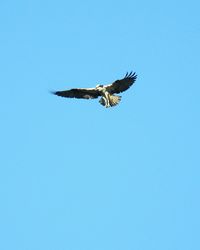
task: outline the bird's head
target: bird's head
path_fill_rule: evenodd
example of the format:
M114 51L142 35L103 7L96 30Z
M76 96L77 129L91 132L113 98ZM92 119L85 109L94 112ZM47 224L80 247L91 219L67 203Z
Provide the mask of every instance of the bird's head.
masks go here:
M102 89L103 87L103 85L99 84L97 86L96 84L96 89Z

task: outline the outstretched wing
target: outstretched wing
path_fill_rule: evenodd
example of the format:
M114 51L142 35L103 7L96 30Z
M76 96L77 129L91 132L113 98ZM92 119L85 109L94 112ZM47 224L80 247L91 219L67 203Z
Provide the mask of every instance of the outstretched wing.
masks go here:
M92 99L96 98L101 95L99 93L95 88L74 88L76 89L72 89L63 91L57 91L52 93L58 96L69 98L75 98Z
M117 93L119 93L127 90L136 80L137 76L135 72L134 73L132 72L129 73L127 72L124 78L120 80L116 80L116 81L109 85L106 85L105 87L108 92L112 94Z

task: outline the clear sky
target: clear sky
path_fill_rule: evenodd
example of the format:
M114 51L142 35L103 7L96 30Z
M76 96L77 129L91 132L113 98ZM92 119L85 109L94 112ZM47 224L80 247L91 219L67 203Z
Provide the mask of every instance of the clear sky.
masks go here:
M134 0L114 1L104 0L98 1L86 0L82 1L0 0L0 82L1 86L0 111L1 122L0 159L0 250L7 250L196 250L200 249L200 179L200 76L200 1L173 0L163 1ZM76 87L92 87L99 83L106 84L123 77L127 71L137 71L138 78L134 86L122 94L122 101L117 107L106 109L95 100L85 100L65 99L49 94L50 90L61 90Z

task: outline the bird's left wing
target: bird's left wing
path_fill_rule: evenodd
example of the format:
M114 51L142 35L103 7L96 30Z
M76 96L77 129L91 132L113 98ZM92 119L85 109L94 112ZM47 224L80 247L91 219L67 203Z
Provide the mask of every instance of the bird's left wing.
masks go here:
M112 94L116 93L119 93L124 91L128 89L136 80L137 76L135 72L134 73L132 72L129 73L127 72L124 78L120 80L117 80L111 84L110 85L106 85L105 87L107 91L110 91L108 92Z
M91 99L98 98L99 95L100 97L99 91L94 88L75 88L73 89L61 91L57 91L52 93L58 96L69 98L76 98Z

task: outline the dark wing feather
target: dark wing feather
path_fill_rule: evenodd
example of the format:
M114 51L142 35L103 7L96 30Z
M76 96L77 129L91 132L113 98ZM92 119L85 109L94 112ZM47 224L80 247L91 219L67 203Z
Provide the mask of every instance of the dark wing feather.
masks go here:
M129 73L127 72L124 78L120 80L117 80L111 84L106 86L105 87L108 92L112 94L117 93L119 93L125 91L136 81L137 77L136 73L131 72Z
M74 88L76 89L72 89L63 91L57 91L52 93L58 96L69 98L75 98L92 99L96 98L101 95L99 93L95 88Z

